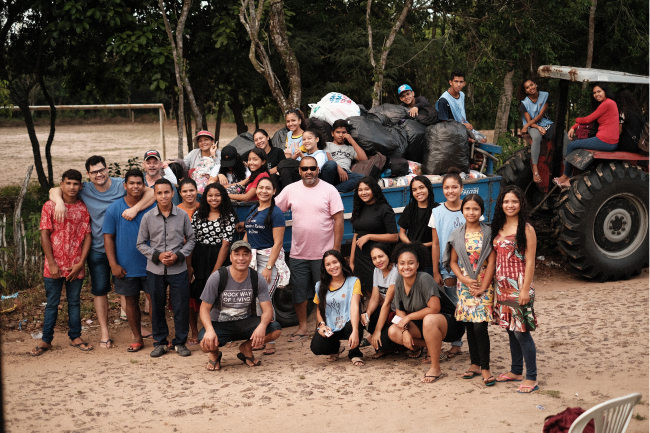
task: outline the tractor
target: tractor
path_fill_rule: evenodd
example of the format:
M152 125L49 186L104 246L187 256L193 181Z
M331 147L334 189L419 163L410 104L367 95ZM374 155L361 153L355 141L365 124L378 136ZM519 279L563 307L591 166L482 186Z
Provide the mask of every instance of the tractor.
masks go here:
M533 180L529 146L519 150L506 160L497 172L502 178L502 184L521 186L532 209L554 213L557 230L558 246L561 253L566 256L571 267L585 277L599 281L627 279L639 275L649 262L649 221L648 206L649 196L648 155L641 152L608 152L579 149L563 158L574 166L570 189L562 191L552 183L553 177L560 175L564 168L562 153L563 132L566 128L569 83L597 82L643 84L649 84L649 77L610 71L559 66L542 66L537 70L540 77L560 79L560 89L556 112L555 138L542 141L538 170L543 181L537 185ZM522 136L530 146L530 137L526 134Z

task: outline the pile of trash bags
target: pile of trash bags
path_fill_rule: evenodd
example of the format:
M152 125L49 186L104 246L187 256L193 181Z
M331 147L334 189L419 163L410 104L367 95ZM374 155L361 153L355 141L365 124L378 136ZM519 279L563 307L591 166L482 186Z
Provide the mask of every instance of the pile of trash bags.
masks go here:
M327 141L332 141L331 126L337 119L347 119L350 126L350 135L369 156L380 153L389 158L402 158L422 164L422 173L429 175L445 174L450 166L454 166L465 172L470 170L470 150L467 139L472 136L464 125L455 121L438 122L437 113L434 107L422 107L415 118L409 117L409 111L405 106L390 104L383 104L366 111L365 107L358 105L348 97L339 93L332 92L328 94L316 104L310 104L311 110L309 125L319 130ZM275 133L271 140L272 146L284 148L288 131L285 127Z

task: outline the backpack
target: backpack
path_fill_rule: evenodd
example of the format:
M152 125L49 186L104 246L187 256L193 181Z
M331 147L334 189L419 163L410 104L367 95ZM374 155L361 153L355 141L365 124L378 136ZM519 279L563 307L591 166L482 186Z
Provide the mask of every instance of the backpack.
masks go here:
M599 126L597 121L594 121L587 125L578 125L575 131L577 139L585 139L595 137L598 131L598 126Z
M222 266L222 267L218 269L220 279L219 283L217 296L212 308L215 308L216 304L220 300L221 296L225 290L228 281L229 273L226 267ZM256 312L256 301L258 294L258 274L256 270L249 268L249 273L253 295L251 300L252 310L254 312Z
M364 161L358 162L351 167L351 171L357 173L367 176L371 177L378 180L382 171L383 171L387 161L386 157L380 153L378 153Z

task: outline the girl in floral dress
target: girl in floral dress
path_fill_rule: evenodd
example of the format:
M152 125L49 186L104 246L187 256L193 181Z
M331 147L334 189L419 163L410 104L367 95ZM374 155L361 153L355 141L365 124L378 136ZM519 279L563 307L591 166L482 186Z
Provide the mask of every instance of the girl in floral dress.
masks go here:
M536 238L535 231L531 225L526 223L528 215L524 192L518 186L508 186L502 190L498 197L492 226L493 246L496 252L496 286L497 302L495 312L495 322L508 331L512 361L510 372L500 375L498 382L519 381L525 379L519 388L518 393L529 393L538 390L536 363L536 348L531 334L538 326L533 306L535 294L533 284L533 277L535 268ZM525 359L527 376L523 377L523 365Z
M492 248L490 227L479 220L484 211L484 202L478 194L469 194L462 201L461 210L467 223L453 231L449 237L443 258L445 268L452 270L457 277L458 302L455 314L456 321L465 322L471 365L462 377L467 380L482 375L485 386L494 386L497 380L491 375L489 366L490 356L490 343L488 331L488 324L493 321L493 310L494 290L492 282L494 276L496 255Z

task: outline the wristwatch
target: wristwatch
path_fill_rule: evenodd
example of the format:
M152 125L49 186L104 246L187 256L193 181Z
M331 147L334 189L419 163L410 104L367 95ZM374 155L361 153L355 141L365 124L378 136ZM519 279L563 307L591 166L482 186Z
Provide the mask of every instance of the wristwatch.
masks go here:
M268 264L266 265L266 269L271 270L272 270L272 266Z

